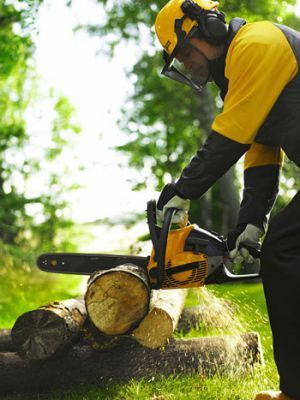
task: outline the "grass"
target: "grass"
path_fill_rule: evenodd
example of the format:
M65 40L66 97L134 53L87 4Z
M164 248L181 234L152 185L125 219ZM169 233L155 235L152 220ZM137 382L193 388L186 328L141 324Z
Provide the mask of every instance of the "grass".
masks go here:
M216 297L227 303L234 311L234 318L228 327L203 327L184 335L180 332L176 337L194 337L251 331L259 332L264 352L265 362L265 367L257 366L251 374L238 376L218 376L207 378L196 376L180 376L164 378L153 378L149 380L133 380L124 385L112 384L108 386L83 386L71 389L53 391L45 393L36 393L2 396L0 400L114 400L178 400L251 400L257 391L270 388L274 389L278 388L278 378L272 354L272 343L265 302L261 283L240 283L236 284L210 285L206 301L213 301ZM53 300L63 299L76 296L79 292L80 278L67 276L56 276L39 272L32 268L35 259L30 256L18 255L6 250L0 254L0 327L11 327L18 315ZM186 304L188 306L199 304L203 299L200 290L194 290L189 292Z
M25 253L13 247L4 246L0 244L0 328L7 328L12 326L19 315L25 312L58 299L61 300L73 297L78 295L78 288L82 279L78 277L73 276L50 274L46 274L38 270L35 266L35 255Z

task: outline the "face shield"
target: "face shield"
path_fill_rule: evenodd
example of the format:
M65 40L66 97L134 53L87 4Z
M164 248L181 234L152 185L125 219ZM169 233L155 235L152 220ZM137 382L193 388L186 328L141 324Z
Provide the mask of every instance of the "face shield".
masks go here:
M188 85L196 91L201 93L201 91L210 78L210 64L206 55L199 49L190 43L188 39L186 39L180 48L170 56L165 51L164 54L165 65L162 71L162 74L175 81Z

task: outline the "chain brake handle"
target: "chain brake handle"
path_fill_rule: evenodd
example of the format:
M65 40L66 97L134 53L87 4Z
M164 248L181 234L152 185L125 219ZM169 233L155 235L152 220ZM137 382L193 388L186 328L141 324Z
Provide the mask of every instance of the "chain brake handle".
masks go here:
M154 248L155 258L157 262L156 275L156 284L152 285L154 289L160 289L163 283L165 267L165 258L168 236L171 226L173 217L178 208L168 208L165 213L163 223L161 228L158 228L156 224L156 200L151 200L147 202L147 217L150 235L151 240Z

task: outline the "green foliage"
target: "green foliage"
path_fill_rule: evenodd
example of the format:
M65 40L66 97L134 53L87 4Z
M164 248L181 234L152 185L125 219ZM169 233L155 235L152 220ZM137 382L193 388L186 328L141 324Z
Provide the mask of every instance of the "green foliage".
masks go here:
M30 248L23 249L19 246L3 244L0 240L0 328L6 328L11 327L14 323L17 317L23 313L36 308L44 304L57 300L61 300L77 296L79 292L78 287L83 279L76 276L72 276L49 274L44 273L37 270L36 263L37 253L33 253Z
M59 171L51 171L49 163L57 163L64 149L70 146L72 135L81 132L76 120L75 109L66 98L53 90L49 92L48 96L53 105L54 117L48 133L52 135L50 146L45 149L44 160L28 149L31 145L31 134L28 130L24 117L28 109L39 95L38 81L32 60L34 49L32 38L36 31L35 21L39 7L42 1L37 0L17 1L8 2L0 1L0 113L1 117L0 128L0 239L8 243L16 243L24 245L29 238L39 247L43 243L48 246L54 245L55 237L59 230L72 227L70 216L67 212L67 203L63 196L64 192L76 189L75 185L63 186L59 175L69 173L66 169ZM48 188L44 183L39 195L33 197L25 191L29 179L44 168L49 168ZM28 206L39 208L43 214L42 223L37 226L35 217L27 213Z
M202 129L207 129L209 111L213 106L205 94L201 97L192 96L189 88L179 84L176 91L173 84L170 80L162 79L159 75L160 54L150 57L145 53L139 63L135 65L131 73L135 76L143 76L145 79L138 79L135 85L135 92L123 110L123 117L120 123L121 128L128 134L128 143L117 148L128 155L129 165L141 169L145 164L150 166L147 172L156 177L158 187L163 186L165 175L176 177L189 160L190 155L196 152L200 144ZM205 116L200 124L198 115L201 110ZM147 180L141 179L145 188Z

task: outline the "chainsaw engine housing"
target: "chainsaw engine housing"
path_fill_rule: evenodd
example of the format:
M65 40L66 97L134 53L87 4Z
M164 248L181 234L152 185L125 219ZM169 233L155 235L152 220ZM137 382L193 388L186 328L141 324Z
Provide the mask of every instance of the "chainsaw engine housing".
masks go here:
M193 224L183 228L169 231L167 241L165 255L165 261L163 277L161 288L167 289L176 288L189 288L203 286L210 269L219 266L214 264L221 264L223 260L224 250L224 242L221 236L215 234L204 230ZM148 267L149 278L151 283L155 284L157 275L158 263L154 247L150 256ZM211 264L210 255L215 262Z

